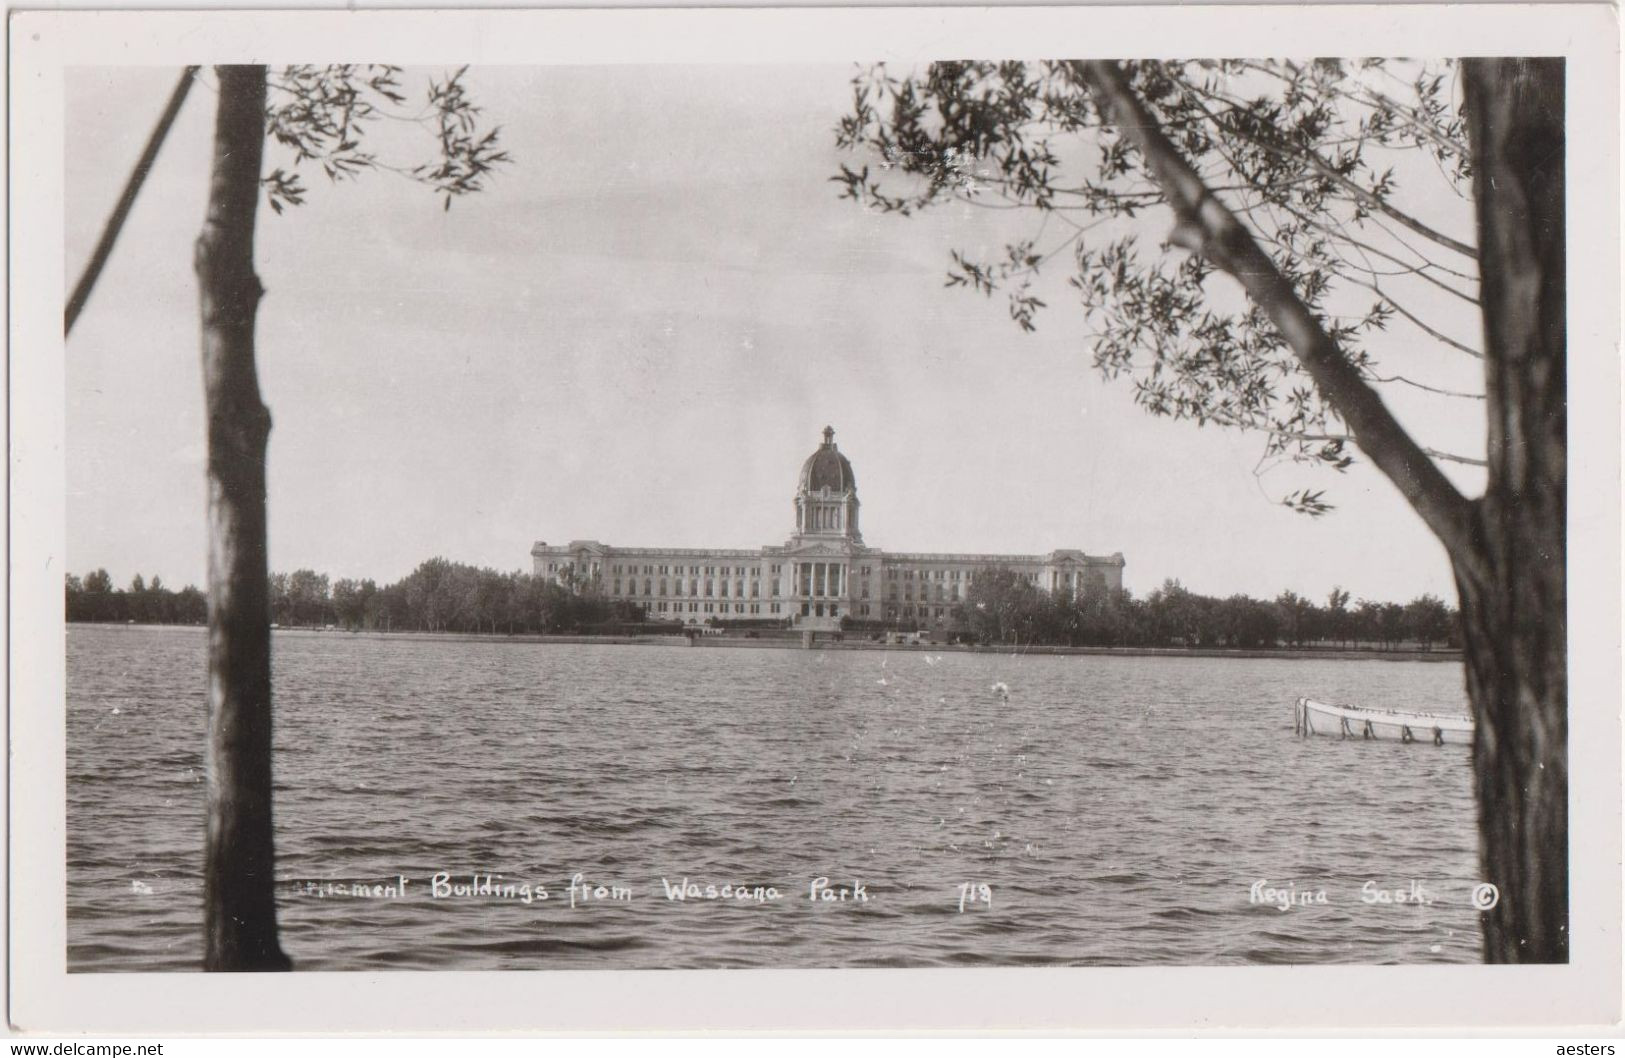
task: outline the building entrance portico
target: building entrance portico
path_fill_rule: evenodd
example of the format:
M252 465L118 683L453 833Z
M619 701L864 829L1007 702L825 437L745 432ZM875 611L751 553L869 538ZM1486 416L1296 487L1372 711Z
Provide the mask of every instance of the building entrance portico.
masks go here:
M796 628L816 630L835 630L840 628L840 618L850 615L851 579L849 557L830 554L825 547L815 547L811 552L791 562L793 593L792 624Z

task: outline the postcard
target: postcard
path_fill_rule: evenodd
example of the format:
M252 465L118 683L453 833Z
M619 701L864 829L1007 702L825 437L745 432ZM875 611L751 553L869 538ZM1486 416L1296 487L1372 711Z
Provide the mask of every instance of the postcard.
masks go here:
M26 12L11 18L11 1021L24 1031L327 1032L758 1030L1341 1031L1609 1027L1620 1021L1618 33L1604 6L1401 6Z

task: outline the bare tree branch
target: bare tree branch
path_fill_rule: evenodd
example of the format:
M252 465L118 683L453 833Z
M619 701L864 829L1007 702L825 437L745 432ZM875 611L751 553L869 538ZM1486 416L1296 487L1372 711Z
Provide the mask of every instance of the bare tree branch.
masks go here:
M1332 434L1299 432L1270 428L1261 428L1271 435L1285 439L1311 443L1334 442L1357 442L1357 438L1351 434ZM1463 456L1424 446L1421 450L1435 458L1467 465L1482 467L1488 466L1485 459Z
M1403 375L1382 376L1374 373L1368 373L1366 377L1375 382L1382 383L1402 383L1432 393L1453 397L1478 400L1486 400L1485 394L1460 391L1442 388L1418 382Z
M138 160L90 258L66 305L64 317L64 335L69 334L83 309L111 253L115 243L162 145L189 92L199 66L185 67Z
M1345 280L1375 292L1387 304L1406 319L1433 338L1476 359L1483 359L1483 353L1440 332L1412 313L1374 282L1363 280L1353 276L1344 275Z
M1430 274L1430 270L1436 269L1473 282L1472 276L1423 258L1419 264L1408 263L1396 255L1354 237L1343 223L1329 224L1299 210L1288 203L1280 203L1281 207L1302 223L1400 267L1404 274L1416 276L1476 307L1480 304L1477 298L1458 289Z

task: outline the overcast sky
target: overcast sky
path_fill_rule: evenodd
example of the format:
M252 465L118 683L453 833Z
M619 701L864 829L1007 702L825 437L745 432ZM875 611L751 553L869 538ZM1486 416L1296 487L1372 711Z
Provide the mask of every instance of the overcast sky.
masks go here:
M848 104L851 66L482 68L468 82L515 159L483 192L444 211L428 191L388 172L334 187L313 173L308 204L280 216L261 211L257 256L266 289L257 336L262 389L274 419L269 461L271 567L393 580L430 556L527 571L532 543L587 538L622 546L757 547L786 539L798 469L828 423L856 469L866 543L886 549L1034 553L1062 547L1126 555L1125 585L1142 596L1171 576L1207 594L1351 591L1358 597L1405 600L1427 590L1454 600L1445 554L1385 479L1365 464L1341 476L1288 465L1256 478L1261 438L1150 417L1134 406L1127 381L1105 382L1092 370L1081 315L1055 273L1037 335L1020 333L1003 303L942 286L950 248L985 250L1024 233L1030 217L950 206L908 219L868 214L837 197L833 125ZM206 78L192 93L68 347L68 568L201 584L205 567L202 401L191 246L203 214L214 91ZM160 68L74 70L67 86L67 269L80 268L178 72ZM1481 454L1482 404L1399 394L1390 403L1427 444ZM1435 344L1397 324L1378 356L1439 384L1473 385ZM1290 513L1274 501L1301 486L1325 488L1338 510L1320 520ZM395 159L414 165L434 148L395 124L383 136ZM1471 235L1470 203L1441 199L1431 216L1450 232ZM1449 470L1471 495L1480 489L1476 471ZM1161 240L1168 220L1147 215L1146 239ZM407 72L415 96L425 74Z

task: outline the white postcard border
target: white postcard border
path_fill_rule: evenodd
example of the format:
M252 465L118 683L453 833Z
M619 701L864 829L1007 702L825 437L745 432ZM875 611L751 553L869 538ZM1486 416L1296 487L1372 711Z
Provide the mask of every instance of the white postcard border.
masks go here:
M11 244L10 917L10 1021L27 1031L147 1033L606 1031L826 1031L927 1030L1299 1032L1309 1029L1470 1031L1617 1024L1620 1011L1620 553L1618 25L1605 5L719 9L497 11L19 12L11 20ZM1566 966L1226 967L1222 968L423 972L263 975L66 973L62 565L65 530L61 72L70 65L174 65L198 62L600 63L789 62L1050 56L1060 50L1070 56L1566 54L1569 61L1570 561L1572 962Z

